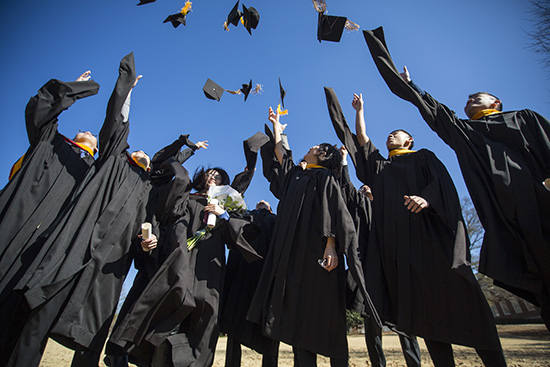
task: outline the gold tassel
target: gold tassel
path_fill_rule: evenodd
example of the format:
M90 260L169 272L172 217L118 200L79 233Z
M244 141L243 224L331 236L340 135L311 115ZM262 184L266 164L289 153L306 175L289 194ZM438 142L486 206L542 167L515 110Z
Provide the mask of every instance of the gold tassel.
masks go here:
M189 0L187 0L183 8L181 9L180 13L184 15L187 15L191 10L192 2Z
M349 20L346 20L345 27L348 31L358 31L360 28L361 27L357 24Z
M277 109L278 114L281 115L288 115L288 111L287 109L283 110L281 108L281 104L278 104Z
M254 90L251 91L252 94L261 94L263 91L262 87L263 87L262 85L258 83L255 87Z
M241 90L236 90L236 91L224 89L227 92L231 94L232 94L236 95L241 94Z
M324 13L326 10L327 5L325 0L312 0L315 10L320 13Z

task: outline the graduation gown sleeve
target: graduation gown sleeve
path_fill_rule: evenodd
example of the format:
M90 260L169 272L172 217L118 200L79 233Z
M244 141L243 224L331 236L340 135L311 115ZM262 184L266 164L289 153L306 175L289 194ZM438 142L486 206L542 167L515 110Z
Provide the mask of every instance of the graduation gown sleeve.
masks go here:
M54 79L52 79L41 88L36 95L30 99L26 107L25 113L27 132L31 146L36 145L40 138L42 129L51 124L56 124L58 115L70 107L76 100L97 94L99 90L99 85L93 80L86 81L64 82Z

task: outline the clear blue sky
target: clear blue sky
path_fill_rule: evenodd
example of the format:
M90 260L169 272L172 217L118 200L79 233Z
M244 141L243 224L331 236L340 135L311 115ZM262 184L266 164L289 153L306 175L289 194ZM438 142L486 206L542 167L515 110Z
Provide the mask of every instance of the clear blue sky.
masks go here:
M387 133L398 127L413 132L417 148L427 148L435 152L449 169L461 197L467 194L454 153L429 130L414 107L391 94L376 70L361 32L344 32L341 43L318 42L316 38L317 15L310 0L244 1L244 5L256 7L260 14L259 26L250 36L242 25L225 32L222 25L236 0L195 0L185 26L175 29L163 19L183 8L184 0L163 0L137 7L138 0L54 1L3 1L0 5L0 49L2 56L0 72L0 105L3 142L0 146L0 186L5 185L11 165L26 151L28 144L24 122L24 108L30 97L51 78L73 80L86 70L91 70L93 79L101 85L99 94L77 102L60 116L59 130L71 138L80 128L98 133L102 124L106 105L116 79L120 59L129 52L134 51L137 73L145 75L132 94L130 150L142 149L151 154L182 134L189 134L192 140L209 140L210 149L198 152L186 165L191 173L199 165L222 166L233 176L245 166L241 142L263 128L269 107L278 104L278 77L287 91L285 105L289 112L281 121L288 124L287 133L296 158L303 156L311 146L321 142L338 143L328 116L323 87L332 87L338 95L349 123L353 125L354 113L350 103L354 92L363 93L366 107L367 131L374 143L384 152ZM462 110L469 93L482 90L494 93L502 99L506 110L530 108L550 118L548 76L534 52L527 48L530 39L525 32L531 29L528 1L495 2L467 0L449 2L432 0L410 1L328 0L328 14L346 16L364 29L384 26L389 47L397 66L407 65L414 80L427 91L463 116ZM236 89L250 80L263 85L263 94L250 96L245 104L242 97L225 93L220 102L206 99L201 88L208 77L227 89ZM262 198L276 204L262 174L259 160L258 171L245 198L251 207Z

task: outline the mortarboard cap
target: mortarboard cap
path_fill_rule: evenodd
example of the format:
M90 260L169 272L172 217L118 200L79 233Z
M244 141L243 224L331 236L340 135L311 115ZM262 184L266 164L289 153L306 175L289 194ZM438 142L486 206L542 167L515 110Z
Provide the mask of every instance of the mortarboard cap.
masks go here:
M280 91L281 103L284 110L284 99L286 95L286 90L283 89L280 78L279 79L279 85Z
M144 5L146 4L155 2L157 0L140 0L140 2L136 5L140 6L138 5Z
M259 22L259 14L257 10L253 7L246 8L243 4L243 13L244 25L247 30L251 36L251 29L256 29L257 26Z
M244 101L246 101L252 89L252 78L248 84L242 84L241 92L245 95Z
M219 102L222 95L223 95L224 89L220 86L208 78L204 86L203 85L203 90L207 98L211 99L216 100Z
M179 13L174 14L170 15L165 19L163 23L171 22L174 28L176 28L181 24L186 25L186 16L191 10L191 8L192 4L190 0L187 0L184 6L180 11Z
M181 13L177 13L175 14L169 15L164 21L163 23L171 22L171 23L175 29L176 28L181 24L186 25L186 22L185 17L187 16Z
M232 25L237 26L239 21L242 16L242 12L238 9L239 1L237 1L237 2L231 11L228 15L225 26L228 31L227 26L230 24L234 24Z
M319 13L317 37L320 43L322 40L326 41L339 42L341 38L347 19L346 17L334 16L327 15Z

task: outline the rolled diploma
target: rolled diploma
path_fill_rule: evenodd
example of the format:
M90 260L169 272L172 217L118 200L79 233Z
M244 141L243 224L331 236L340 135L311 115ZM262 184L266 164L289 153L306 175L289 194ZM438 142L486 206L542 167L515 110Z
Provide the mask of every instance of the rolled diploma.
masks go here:
M146 222L141 225L142 235L142 239L144 239L145 240L150 238L152 233L152 227L151 223ZM147 249L144 249L145 252L149 252L151 250Z
M217 217L215 213L209 213L207 221L207 226L209 227L213 227L215 226ZM218 200L216 199L211 199L209 203L210 204L218 204Z

